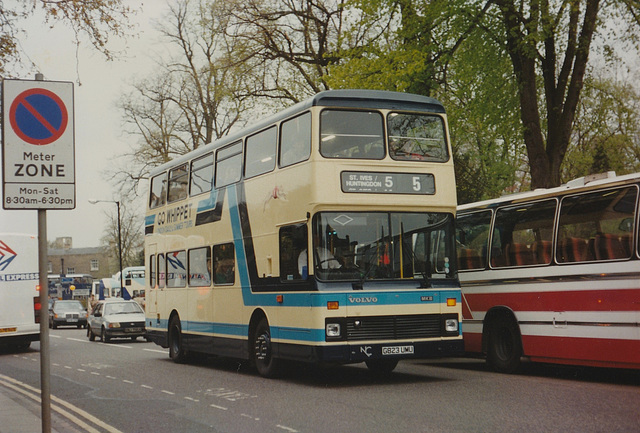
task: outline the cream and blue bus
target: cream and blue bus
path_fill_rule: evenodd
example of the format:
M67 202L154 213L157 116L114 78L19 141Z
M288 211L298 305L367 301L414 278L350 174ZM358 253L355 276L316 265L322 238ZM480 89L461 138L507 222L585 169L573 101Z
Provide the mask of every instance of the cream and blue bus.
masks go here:
M261 376L276 376L284 360L337 364L364 363L375 372L392 372L400 359L454 356L463 352L461 329L461 296L456 267L454 219L456 200L454 171L445 110L436 99L403 93L357 90L328 90L228 137L197 149L152 171L145 223L146 297L146 323L149 339L168 349L172 360L185 363L190 353L205 353L252 360Z

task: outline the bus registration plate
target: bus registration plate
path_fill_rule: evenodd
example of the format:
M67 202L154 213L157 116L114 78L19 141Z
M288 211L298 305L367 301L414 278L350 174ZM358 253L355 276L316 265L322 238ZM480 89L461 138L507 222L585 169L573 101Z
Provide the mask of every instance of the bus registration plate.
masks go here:
M17 331L17 328L15 327L12 327L8 328L0 328L0 333L4 333L15 332Z
M408 346L398 346L382 347L382 355L392 355L409 354L413 354L414 352L414 346L410 345Z

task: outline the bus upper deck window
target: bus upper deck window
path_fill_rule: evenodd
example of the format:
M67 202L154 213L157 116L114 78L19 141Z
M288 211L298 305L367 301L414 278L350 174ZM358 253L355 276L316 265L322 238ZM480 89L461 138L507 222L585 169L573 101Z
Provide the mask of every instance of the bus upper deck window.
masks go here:
M390 113L388 117L389 151L392 158L398 160L409 160L445 162L449 159L445 137L445 128L442 118L432 115L401 113Z
M326 109L321 114L321 134L320 151L323 156L329 158L362 159L381 159L385 157L383 126L383 119L381 113L370 111L354 111Z
M156 176L152 178L151 184L149 202L149 208L153 209L154 208L162 206L165 204L166 194L166 172Z
M170 170L169 175L169 181L168 202L172 202L183 199L187 197L187 191L189 179L188 176L188 164L183 164L179 166Z

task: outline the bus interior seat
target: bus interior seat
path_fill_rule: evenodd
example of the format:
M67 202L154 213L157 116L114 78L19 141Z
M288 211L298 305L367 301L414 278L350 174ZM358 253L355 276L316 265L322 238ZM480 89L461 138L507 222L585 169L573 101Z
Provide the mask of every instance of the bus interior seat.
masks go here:
M629 235L619 236L612 234L608 234L598 233L594 240L594 247L596 259L601 260L607 260L629 258L631 254L631 239Z

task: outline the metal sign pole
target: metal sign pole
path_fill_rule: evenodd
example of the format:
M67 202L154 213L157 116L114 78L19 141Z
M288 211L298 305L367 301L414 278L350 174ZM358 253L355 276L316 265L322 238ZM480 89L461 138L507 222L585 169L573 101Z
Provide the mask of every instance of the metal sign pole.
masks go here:
M42 433L51 433L50 383L50 352L49 335L48 286L48 281L47 274L48 268L47 233L46 210L42 209L37 211L38 217L38 246L39 268L40 302L41 307L40 312L40 364L41 392L41 409Z
M50 343L49 339L48 282L47 274L48 270L47 220L46 219L46 209L37 209L38 229L38 248L39 270L40 300L40 368L41 390L41 419L42 433L51 433L50 381ZM43 81L43 75L39 73L35 76L36 81Z

